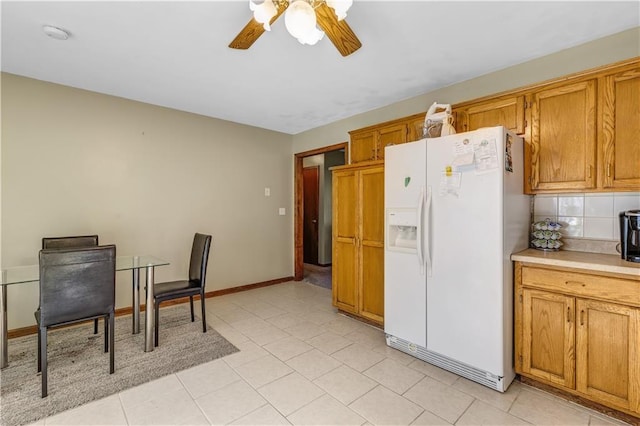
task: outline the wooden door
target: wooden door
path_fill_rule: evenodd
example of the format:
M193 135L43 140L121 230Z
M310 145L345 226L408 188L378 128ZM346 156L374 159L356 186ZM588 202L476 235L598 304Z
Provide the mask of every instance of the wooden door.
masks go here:
M524 288L523 292L522 331L522 373L556 384L573 389L575 388L575 360L574 356L575 342L575 299L564 295Z
M599 174L602 178L600 183L603 188L640 190L640 67L605 77L602 86L601 96L602 120L602 144Z
M357 220L358 193L356 172L351 170L334 171L332 184L333 226L332 231L333 235L332 280L333 305L347 312L357 313L358 307L357 278L357 256L356 239L358 227Z
M639 352L640 338L638 324L639 310L630 307L590 300L578 299L576 304L577 326L576 334L577 342L576 348L577 386L578 391L600 401L627 409L636 410L640 391L640 376L638 372L640 361Z
M403 123L384 127L378 130L377 153L376 160L384 159L384 149L386 146L404 143L407 142L407 124Z
M359 175L359 235L358 240L359 252L359 312L362 316L382 324L384 315L384 167L375 167L362 170Z
M375 130L358 133L352 133L350 139L351 164L366 161L374 160L376 157L376 138L377 136Z
M532 190L579 190L595 188L596 134L596 84L594 79L539 91L532 94L531 171L530 182Z
M518 134L524 134L525 128L524 96L517 96L508 98L495 100L470 106L464 110L464 122L462 126L463 131L470 131L485 127L503 126L512 131Z
M319 208L319 166L303 168L303 220L304 224L303 237L303 258L305 263L318 264L318 230Z

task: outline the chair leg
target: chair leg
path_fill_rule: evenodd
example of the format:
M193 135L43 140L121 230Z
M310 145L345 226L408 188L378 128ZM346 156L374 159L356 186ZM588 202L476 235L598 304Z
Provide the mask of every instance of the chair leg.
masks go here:
M40 340L39 338L40 346L41 371L42 395L42 399L48 395L47 376L47 331L46 327L39 327Z
M113 311L109 315L109 328L111 329L109 342L110 362L110 374L113 374L115 369L114 363L115 349L115 330L114 325L115 327L115 315ZM107 323L107 318L104 318L105 324Z
M97 334L98 332L98 319L95 319L94 322L94 334Z
M41 330L38 324L38 330L37 334L38 340L38 344L37 363L37 372L41 372Z
M110 346L109 345L109 327L106 315L104 318L104 353L108 352ZM98 320L96 318L96 327L97 325ZM112 330L112 335L113 333L113 328Z
M193 296L189 296L190 304L191 318L191 322L194 322L194 311Z
M206 333L207 329L206 322L205 298L203 293L202 292L200 296L201 298L201 311L203 327L203 333Z
M160 302L156 299L154 306L155 304L154 327L154 342L155 340L154 346L157 347L159 343L159 308Z

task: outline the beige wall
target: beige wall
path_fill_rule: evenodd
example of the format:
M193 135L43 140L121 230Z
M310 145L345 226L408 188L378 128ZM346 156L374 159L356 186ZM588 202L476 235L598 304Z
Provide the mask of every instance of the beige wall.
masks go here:
M42 237L98 233L102 244L115 243L119 254L151 254L170 261L171 266L156 268L157 282L186 277L193 232L211 233L213 241L208 270L207 291L243 285L293 275L293 255L292 192L293 168L291 136L279 133L2 73L2 267L36 263ZM9 287L9 329L33 324L33 313L37 306L37 284L28 284ZM119 272L117 287L117 307L130 306L130 272ZM278 207L286 207L286 216L278 216ZM264 197L264 187L271 187L271 197Z
M457 103L539 82L572 73L634 57L640 56L640 27L623 32L553 54L459 83L342 120L314 129L293 136L293 152L297 153L349 140L348 131L390 120L426 111L433 102L448 103Z

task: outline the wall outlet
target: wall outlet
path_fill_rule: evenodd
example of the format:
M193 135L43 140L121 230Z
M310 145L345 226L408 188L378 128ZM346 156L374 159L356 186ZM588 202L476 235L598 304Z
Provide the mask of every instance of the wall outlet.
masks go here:
M283 216L287 213L286 212L285 208L279 208L279 215Z
M270 189L269 187L265 187L264 189L264 193L265 197L269 197L270 195Z

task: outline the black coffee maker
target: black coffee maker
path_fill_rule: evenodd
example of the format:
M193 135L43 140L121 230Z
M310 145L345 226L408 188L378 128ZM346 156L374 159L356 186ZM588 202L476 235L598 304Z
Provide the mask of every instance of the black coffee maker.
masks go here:
M619 213L620 223L620 250L622 259L632 262L636 262L640 263L640 210L627 210Z

